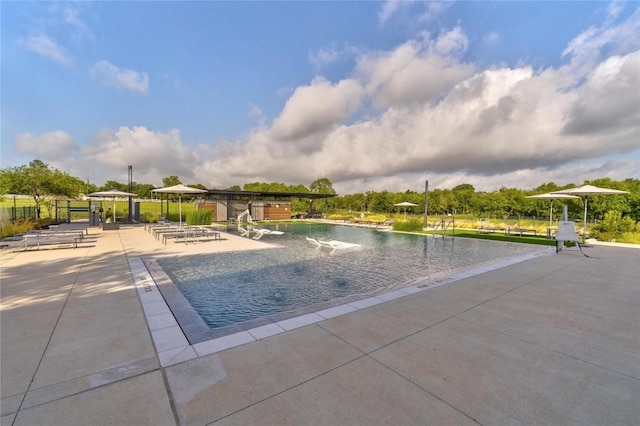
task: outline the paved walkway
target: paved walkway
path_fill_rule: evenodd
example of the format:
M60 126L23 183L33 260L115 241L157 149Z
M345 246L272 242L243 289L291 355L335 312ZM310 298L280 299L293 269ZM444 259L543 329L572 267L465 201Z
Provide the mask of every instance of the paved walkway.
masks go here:
M243 249L264 244L228 235L222 240L193 245L161 244L138 226L114 231L90 230L91 238L78 249L46 249L1 253L1 425L219 425L452 424L528 424L631 425L640 423L640 250L607 246L585 247L588 259L574 249L509 266L217 353L162 368L129 266L135 257Z

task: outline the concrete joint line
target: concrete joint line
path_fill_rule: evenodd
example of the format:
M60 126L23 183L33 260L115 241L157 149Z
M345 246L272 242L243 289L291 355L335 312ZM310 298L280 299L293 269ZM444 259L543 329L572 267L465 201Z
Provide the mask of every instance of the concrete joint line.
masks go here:
M54 326L48 339L43 352L39 360L35 370L27 388L17 410L18 412L21 410L24 403L27 395L30 391L36 376L39 370L52 339L58 327L60 320L69 300L69 298L78 281L79 276L83 269L88 256L88 251L84 257L82 263L75 276L74 280L67 293L65 299L64 303L57 318ZM17 416L13 420L12 425L14 424Z

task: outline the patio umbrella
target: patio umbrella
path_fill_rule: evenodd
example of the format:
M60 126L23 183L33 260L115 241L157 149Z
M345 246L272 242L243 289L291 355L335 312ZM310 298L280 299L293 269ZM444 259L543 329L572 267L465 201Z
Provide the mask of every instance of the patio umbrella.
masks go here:
M553 228L552 227L553 199L575 199L580 198L572 195L557 193L545 193L543 194L539 194L525 197L531 199L546 199L551 200L550 203L549 229Z
M139 196L137 194L129 193L113 189L106 191L100 191L92 193L87 194L87 196L92 197L113 198L114 202L113 207L113 223L116 223L116 204L115 202L117 198L122 198L135 197Z
M179 220L180 226L182 226L181 205L181 196L184 194L196 194L205 193L208 191L200 189L186 186L182 184L152 190L152 192L160 193L175 194L179 194Z
M407 201L399 203L393 205L399 207L404 207L404 211L405 219L406 221L406 207L408 207L417 206L418 204L407 202L405 202Z
M615 190L615 189L602 188L591 185L584 185L580 187L567 189L553 192L553 194L566 194L571 195L584 196L584 207L583 232L583 241L586 241L586 226L587 214L588 196L597 195L629 194L628 191Z

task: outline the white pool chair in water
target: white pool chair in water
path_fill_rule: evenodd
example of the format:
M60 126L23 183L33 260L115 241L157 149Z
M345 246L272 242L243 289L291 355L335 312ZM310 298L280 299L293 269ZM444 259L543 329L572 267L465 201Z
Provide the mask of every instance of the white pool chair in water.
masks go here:
M285 233L284 232L276 230L272 230L261 228L254 228L250 231L257 233L256 234L253 238L253 239L257 240L261 238L264 235L282 235Z
M334 240L325 241L314 239L315 238L306 237L306 240L311 242L315 244L319 247L327 247L333 249L333 250L342 249L356 248L362 246L359 244L351 243Z

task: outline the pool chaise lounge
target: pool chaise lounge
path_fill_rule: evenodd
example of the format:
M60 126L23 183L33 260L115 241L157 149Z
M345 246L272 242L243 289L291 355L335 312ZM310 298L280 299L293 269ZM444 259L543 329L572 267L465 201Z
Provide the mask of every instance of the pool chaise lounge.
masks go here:
M344 242L336 240L323 241L308 237L306 237L307 240L315 244L319 247L326 247L334 249L334 250L339 249L344 249L360 247L360 244Z
M62 230L52 229L50 230L36 230L8 239L3 240L1 245L8 248L17 247L22 247L26 250L30 247L35 247L39 249L41 245L65 245L70 244L75 248L77 248L79 243L83 242L84 238L84 231L80 230Z
M263 228L254 228L249 231L250 232L254 232L257 234L252 238L256 240L257 240L261 238L264 235L281 235L285 234L282 231L265 229Z

